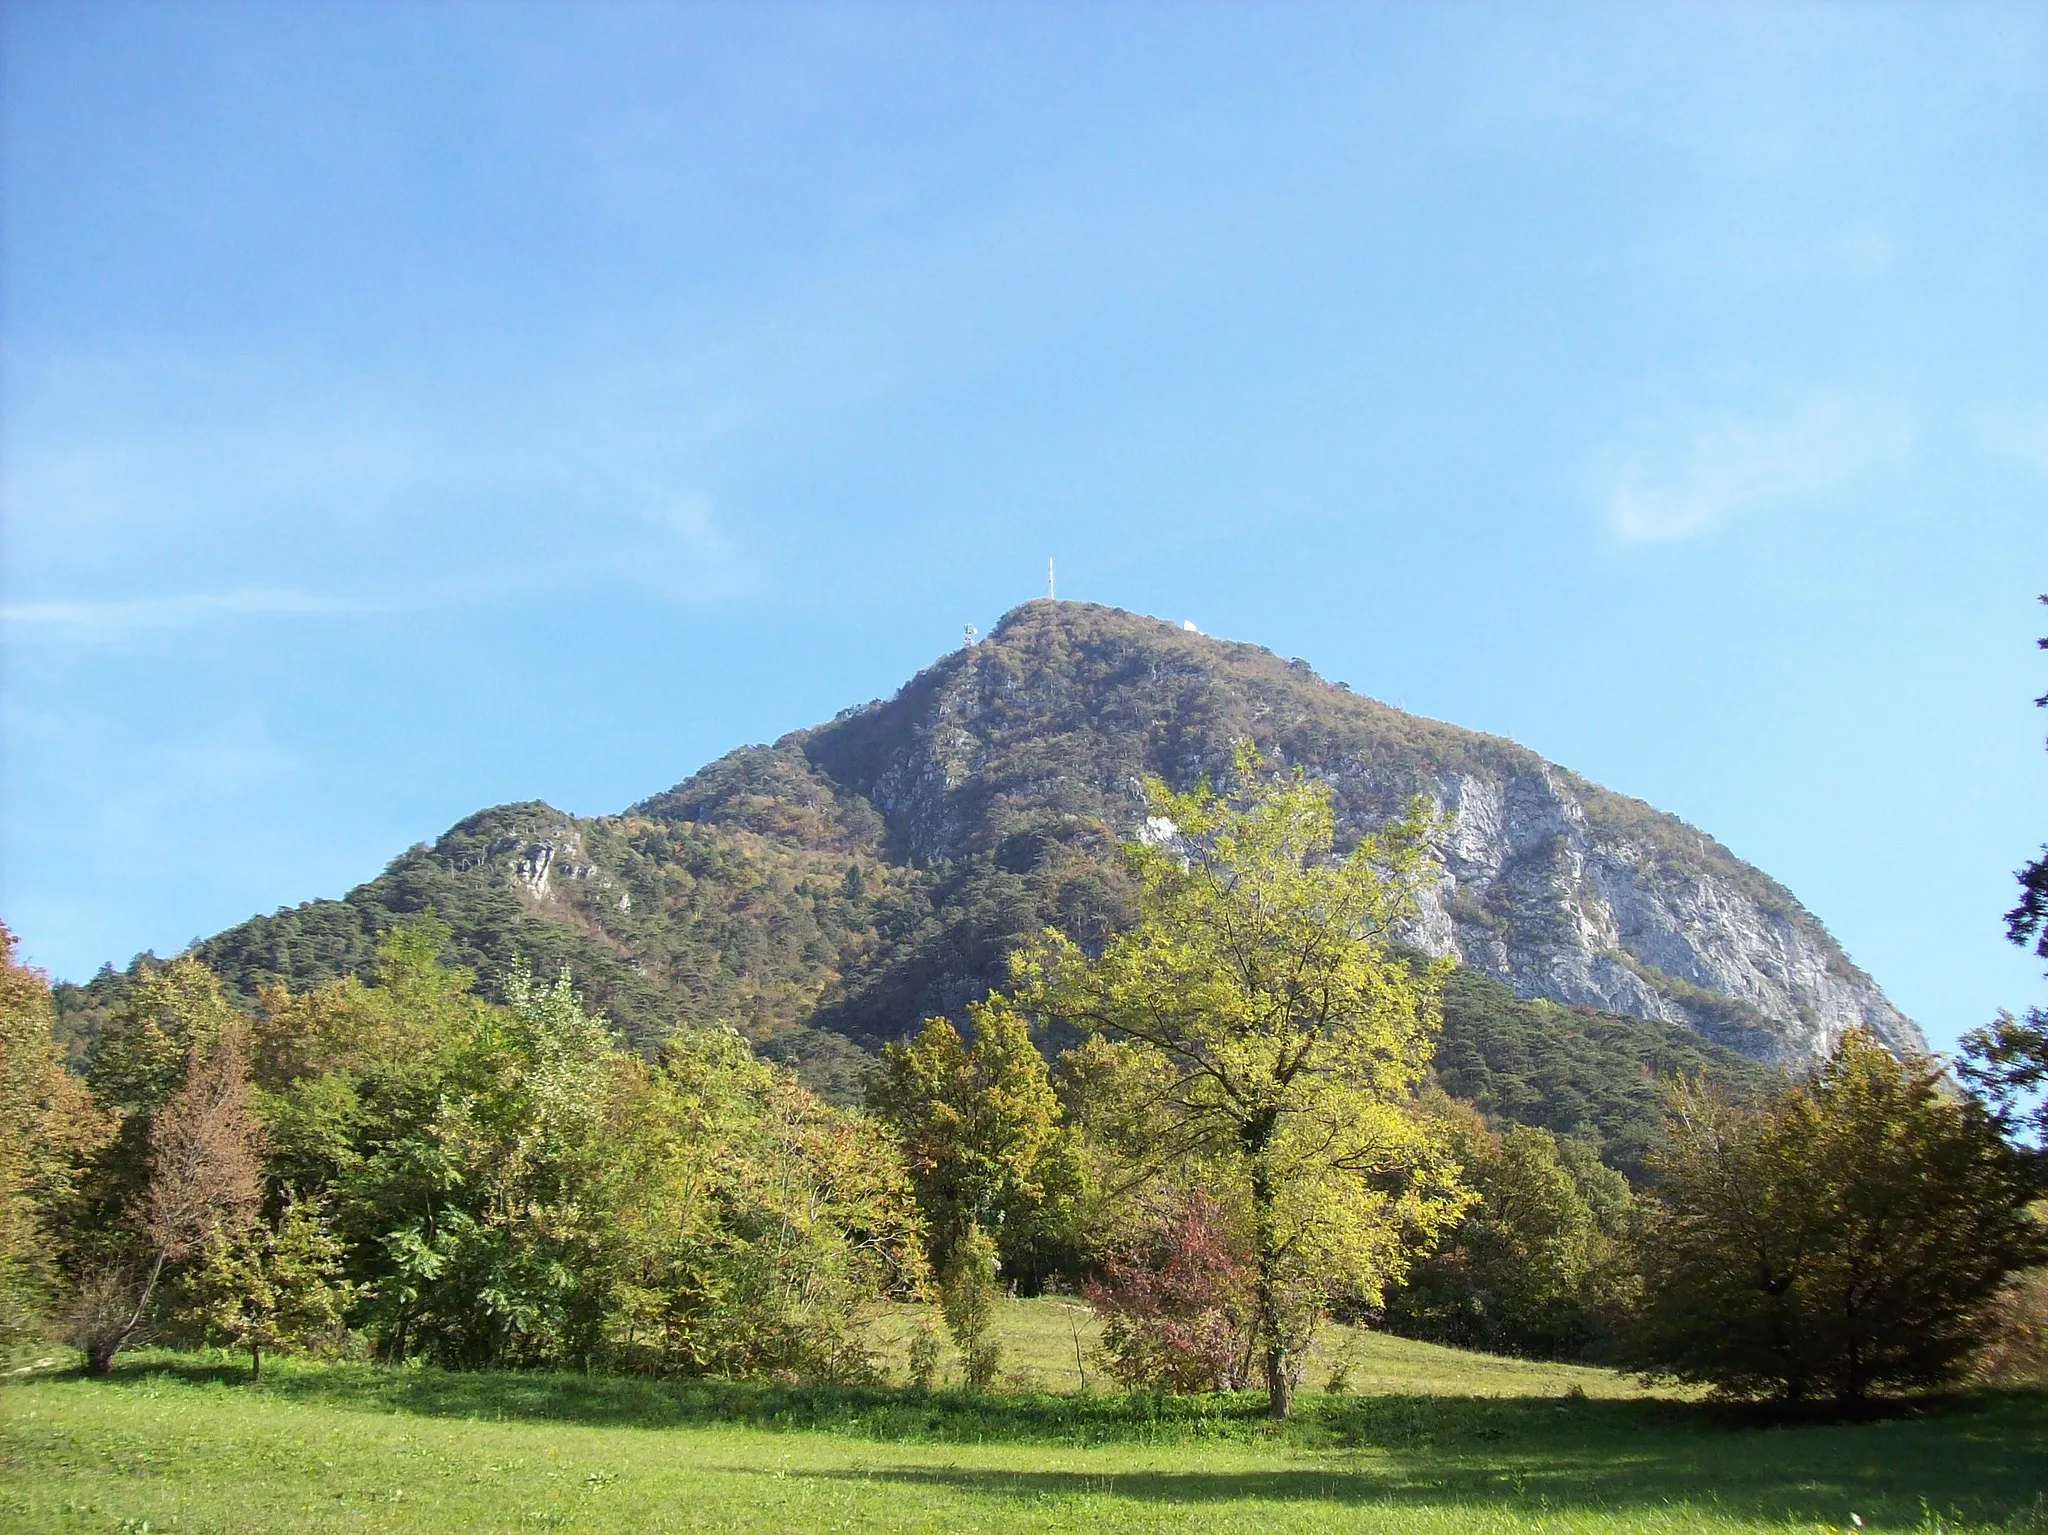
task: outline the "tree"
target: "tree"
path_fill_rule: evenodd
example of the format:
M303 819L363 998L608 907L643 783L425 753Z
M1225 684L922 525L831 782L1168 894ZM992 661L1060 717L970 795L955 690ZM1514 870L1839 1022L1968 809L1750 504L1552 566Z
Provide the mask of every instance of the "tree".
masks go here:
M726 1028L678 1029L655 1062L618 1047L603 1016L587 1008L566 977L543 983L519 967L503 981L504 1007L472 995L473 974L440 963L446 928L425 920L384 935L375 985L346 981L299 994L266 989L255 1025L257 1074L274 1179L319 1202L346 1252L345 1274L366 1296L350 1317L387 1358L427 1357L451 1366L525 1365L852 1381L873 1373L865 1327L882 1297L919 1295L925 1282L920 1223L896 1138L876 1120L823 1103Z
M222 993L218 977L189 953L143 969L127 999L115 1010L96 1039L86 1065L86 1078L95 1096L110 1109L146 1126L148 1114L183 1084L193 1049L208 1050L218 1038L247 1022Z
M329 1231L316 1205L291 1193L274 1227L255 1223L236 1233L216 1227L209 1235L196 1270L187 1281L182 1318L210 1338L250 1351L253 1381L261 1381L263 1353L299 1349L341 1334L354 1288L340 1278L344 1245Z
M139 1260L104 1259L82 1276L70 1322L71 1339L85 1352L88 1372L103 1375L143 1321L165 1266L194 1257L217 1236L236 1238L255 1216L262 1192L261 1128L250 1108L245 1031L232 1025L209 1041L198 1039L189 1047L183 1083L158 1103L148 1122L148 1177L127 1215L142 1244Z
M1857 1403L1879 1390L1933 1386L1952 1378L1986 1336L1993 1301L2009 1275L2048 1256L2048 1236L2028 1208L2040 1190L2030 1162L2006 1142L1990 1114L1947 1091L1937 1062L1896 1060L1867 1036L1852 1030L1811 1076L1758 1107L1736 1106L1693 1083L1674 1090L1660 1183L1647 1205L1638 1247L1643 1295L1625 1349L1638 1369L1712 1386L1725 1395Z
M1063 1240L1078 1173L1045 1062L1011 1003L1000 995L968 1005L974 1041L969 1047L946 1017L929 1018L916 1038L888 1045L868 1087L868 1106L901 1136L928 1229L933 1262L943 1269L969 1226L978 1225L993 1235L1004 1271L1031 1284L1042 1278Z
M2010 1126L2026 1118L2048 1151L2048 1041L2048 1010L2035 1006L2019 1017L2002 1011L1992 1025L1964 1035L1964 1057L1959 1066L1959 1073L1990 1102ZM2048 960L2048 846L2044 846L2040 855L2016 872L2022 898L2005 916L2007 936L2016 946L2031 946L2036 957ZM2036 707L2048 707L2048 692L2034 700ZM2039 648L2048 649L2048 636L2036 641ZM2023 1107L2032 1100L2031 1115ZM2048 604L2048 593L2039 599Z
M1439 1250L1412 1268L1406 1283L1389 1299L1388 1324L1396 1332L1494 1352L1555 1356L1581 1354L1601 1334L1608 1302L1602 1282L1610 1272L1615 1239L1625 1222L1631 1202L1626 1181L1580 1143L1567 1142L1540 1128L1516 1126L1496 1135L1474 1116L1460 1116L1453 1130L1459 1158L1478 1198Z
M1244 1205L1253 1246L1253 1313L1271 1414L1286 1417L1312 1332L1333 1292L1377 1300L1416 1246L1453 1221L1465 1203L1442 1139L1412 1101L1440 1025L1436 999L1445 966L1411 966L1390 945L1423 870L1429 821L1421 805L1336 859L1332 796L1299 773L1268 780L1254 746L1244 741L1237 750L1237 796L1228 800L1203 782L1187 794L1147 780L1151 835L1125 850L1137 890L1138 920L1092 957L1054 930L1015 960L1019 1002L1045 1016L1105 1034L1127 1056L1126 1079L1151 1084L1137 1116L1152 1115L1154 1161L1201 1163L1206 1187Z
M941 1284L941 1305L947 1326L962 1354L965 1382L971 1390L985 1390L994 1380L1001 1358L1000 1344L993 1336L995 1311L1002 1294L998 1279L998 1260L995 1242L976 1224L971 1223L956 1245Z
M14 963L15 936L0 923L0 1343L31 1328L45 1308L56 1279L52 1259L60 1223L74 1191L77 1164L104 1143L113 1126L92 1103L82 1084L64 1068L62 1053L53 1036L54 1015L47 979L38 971Z

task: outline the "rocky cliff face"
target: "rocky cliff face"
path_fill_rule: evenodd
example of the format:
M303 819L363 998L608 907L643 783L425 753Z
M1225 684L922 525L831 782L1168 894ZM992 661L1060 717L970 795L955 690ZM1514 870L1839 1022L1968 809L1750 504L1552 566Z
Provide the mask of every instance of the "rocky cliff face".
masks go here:
M1546 763L1502 776L1444 775L1433 796L1449 816L1437 883L1425 896L1419 940L1509 984L1518 994L1684 1024L1752 1057L1790 1063L1824 1054L1846 1028L1864 1027L1897 1051L1925 1049L1924 1038L1807 912L1765 880L1735 877L1714 867L1722 859L1677 857L1589 810L1580 783Z

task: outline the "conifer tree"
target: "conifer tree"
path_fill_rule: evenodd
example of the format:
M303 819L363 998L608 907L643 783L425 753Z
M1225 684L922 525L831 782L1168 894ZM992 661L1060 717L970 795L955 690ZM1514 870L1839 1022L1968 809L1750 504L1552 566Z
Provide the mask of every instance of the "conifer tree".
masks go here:
M1992 1024L1964 1036L1964 1057L1960 1066L1961 1076L1984 1095L2012 1128L2029 1121L2044 1152L2048 1154L2048 1009L2035 1007L2018 1016L2002 1011ZM2005 916L2007 936L2013 944L2030 948L2037 958L2048 959L2048 846L2016 873L2021 899ZM2037 707L2048 707L2048 692L2034 700ZM2048 636L2037 641L2040 649L2048 650Z
M942 1309L950 1332L962 1354L965 1383L972 1389L986 1389L993 1381L1000 1363L1001 1347L993 1335L996 1308L1001 1298L996 1245L978 1224L971 1223L956 1245L942 1280Z
M342 1330L354 1287L341 1279L344 1245L330 1232L316 1204L290 1194L274 1227L255 1223L236 1233L216 1227L208 1236L198 1267L187 1283L183 1318L208 1337L250 1351L253 1381L261 1381L264 1351L285 1352L337 1336Z

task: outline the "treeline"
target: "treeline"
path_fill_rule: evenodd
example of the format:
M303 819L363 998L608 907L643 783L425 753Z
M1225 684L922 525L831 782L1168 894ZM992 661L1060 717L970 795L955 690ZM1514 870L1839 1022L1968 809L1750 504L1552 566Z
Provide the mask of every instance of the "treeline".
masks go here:
M79 1080L64 1071L50 1042L36 978L9 967L9 1102L29 1110L10 1117L6 1288L19 1325L38 1308L101 1370L142 1329L263 1349L317 1348L470 1367L541 1366L851 1379L871 1371L861 1323L876 1297L919 1294L925 1281L921 1218L892 1136L871 1117L823 1104L724 1030L678 1032L652 1061L618 1047L603 1019L586 1011L565 976L545 985L515 970L500 1005L476 996L472 973L439 962L446 931L430 920L386 934L375 984L345 981L302 993L271 987L248 1015L227 1004L214 975L188 956L149 971L101 1030Z
M1127 850L1134 920L1090 951L1049 930L1017 950L1006 989L885 1049L857 1109L826 1104L728 1028L678 1028L650 1052L627 1049L570 984L514 965L483 994L431 915L385 931L370 979L263 988L244 1006L192 955L136 970L70 1062L42 978L7 961L0 983L0 1304L11 1332L58 1331L100 1372L138 1338L231 1344L251 1357L296 1349L468 1367L528 1367L859 1382L878 1375L868 1323L890 1301L929 1305L910 1348L913 1379L932 1383L944 1327L976 1388L999 1377L993 1303L1006 1290L1079 1290L1104 1319L1104 1366L1132 1389L1264 1390L1276 1415L1289 1411L1319 1325L1335 1315L1467 1347L1608 1361L1745 1395L1847 1399L1952 1380L2015 1327L2008 1280L2045 1257L2041 1160L2013 1142L2014 1118L1958 1092L1933 1062L1901 1062L1854 1033L1809 1078L1712 1083L1676 1060L1653 1132L1648 1081L1580 1101L1542 1090L1578 1056L1635 1048L1600 1020L1519 1002L1396 947L1432 832L1421 806L1337 859L1329 794L1297 775L1275 778L1247 746L1234 795L1151 786L1156 836ZM1445 1050L1446 997L1504 1020L1486 1049ZM1079 1040L1047 1062L1044 1039Z

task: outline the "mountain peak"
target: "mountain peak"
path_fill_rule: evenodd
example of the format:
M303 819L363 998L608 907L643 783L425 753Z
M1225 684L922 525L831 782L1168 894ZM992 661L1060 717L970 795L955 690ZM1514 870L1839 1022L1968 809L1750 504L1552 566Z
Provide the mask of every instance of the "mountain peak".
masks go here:
M1679 1026L1761 1061L1807 1062L1856 1025L1900 1051L1925 1048L1918 1032L1787 890L1685 822L1588 781L1511 741L1419 717L1319 677L1306 662L1108 606L1039 598L1008 611L984 639L944 655L887 699L723 757L615 817L575 818L536 801L477 813L345 898L252 920L203 947L245 989L266 978L305 983L366 966L380 928L431 905L456 928L457 958L491 976L518 955L545 969L563 963L632 1036L650 1041L675 1024L731 1023L832 1091L850 1092L870 1050L1000 983L1013 945L1048 923L1091 942L1129 919L1131 891L1118 849L1141 825L1147 774L1184 789L1204 775L1227 782L1239 738L1329 786L1346 842L1401 813L1416 794L1436 805L1446 827L1408 939L1529 997Z

